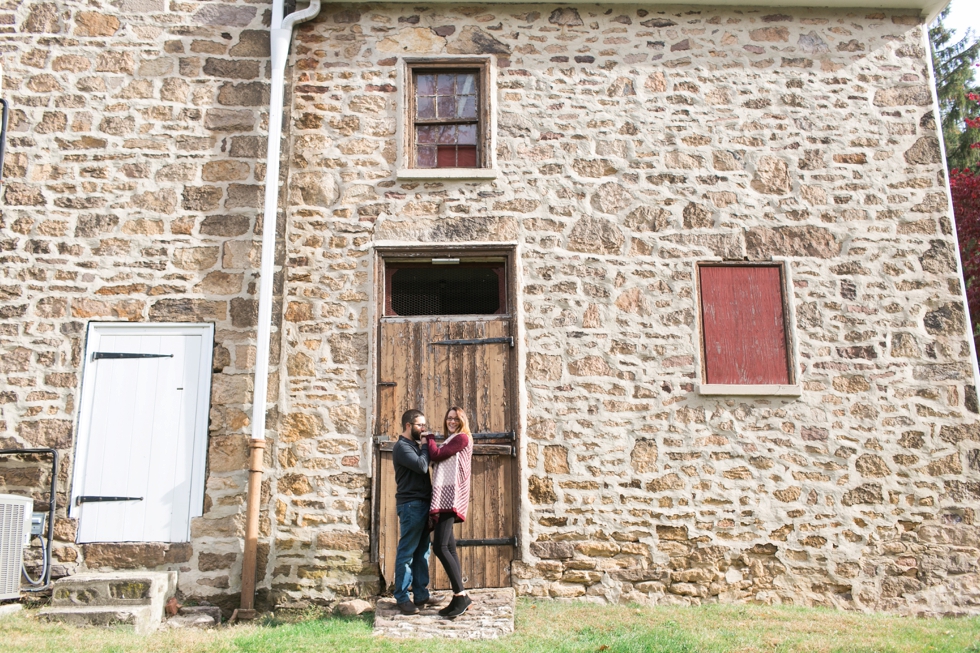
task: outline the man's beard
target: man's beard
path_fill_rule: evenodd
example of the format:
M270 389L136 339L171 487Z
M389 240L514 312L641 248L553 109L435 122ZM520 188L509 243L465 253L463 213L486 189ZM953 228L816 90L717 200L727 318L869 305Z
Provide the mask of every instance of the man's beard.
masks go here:
M422 429L414 425L413 425L411 429L411 435L413 440L418 441L421 439Z

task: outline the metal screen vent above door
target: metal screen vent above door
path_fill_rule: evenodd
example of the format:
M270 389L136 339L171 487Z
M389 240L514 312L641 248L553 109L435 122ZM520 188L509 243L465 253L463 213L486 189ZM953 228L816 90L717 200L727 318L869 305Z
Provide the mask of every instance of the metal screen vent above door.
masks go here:
M407 264L390 266L386 270L386 314L393 316L482 315L503 314L506 307L504 291L503 269L501 265L460 263L453 265Z

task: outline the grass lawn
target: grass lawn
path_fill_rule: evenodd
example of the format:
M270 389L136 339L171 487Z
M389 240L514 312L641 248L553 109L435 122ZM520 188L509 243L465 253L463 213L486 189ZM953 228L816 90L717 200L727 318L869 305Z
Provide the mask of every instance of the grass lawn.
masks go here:
M31 611L0 619L0 651L14 653L75 653L102 652L123 653L188 652L324 653L355 651L446 653L460 651L574 652L753 653L793 652L916 653L934 652L980 653L980 617L965 619L921 619L839 612L823 609L748 606L664 607L613 606L519 599L515 634L505 639L480 642L461 642L449 640L388 640L372 636L372 617L346 619L314 615L287 623L268 616L262 621L209 631L161 631L145 638L117 629L76 628L36 622Z

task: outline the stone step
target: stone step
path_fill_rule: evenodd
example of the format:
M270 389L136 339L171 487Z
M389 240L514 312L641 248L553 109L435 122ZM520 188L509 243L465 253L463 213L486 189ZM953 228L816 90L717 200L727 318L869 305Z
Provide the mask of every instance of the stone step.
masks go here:
M126 572L84 573L60 579L53 584L51 606L40 611L38 617L45 619L81 625L130 625L138 632L149 632L158 628L164 619L165 603L176 593L177 571L163 572Z
M400 638L494 639L514 633L515 591L511 588L469 590L469 594L473 602L468 611L455 619L446 619L438 615L438 610L449 603L452 597L452 592L433 592L440 604L427 607L415 615L403 616L397 608L393 599L382 599L377 602L374 623L374 634L387 637Z
M78 574L60 579L53 584L52 599L52 606L58 607L75 606L112 606L159 605L162 614L163 605L175 593L177 581L177 572L147 572L123 572L89 573Z
M40 620L59 622L77 626L99 626L103 627L116 626L132 627L137 633L142 634L152 632L158 628L162 619L155 616L152 606L146 605L137 605L133 606L78 606L46 607L39 611L38 616Z

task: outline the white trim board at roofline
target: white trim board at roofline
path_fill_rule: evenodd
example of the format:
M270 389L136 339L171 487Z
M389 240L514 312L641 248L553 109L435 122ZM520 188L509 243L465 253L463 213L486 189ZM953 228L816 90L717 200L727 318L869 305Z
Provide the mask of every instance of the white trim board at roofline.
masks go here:
M675 2L623 2L601 3L605 5L661 6L666 9L687 10L690 6L756 8L784 8L789 9L810 8L814 9L841 8L857 11L864 9L918 9L927 22L931 22L948 5L951 0L869 0L857 3L852 0L754 0L750 2L740 2L736 0L691 0L681 5ZM491 4L545 4L538 2L528 2L524 0L494 0ZM562 4L581 5L599 5L595 0L567 0ZM414 0L386 0L391 4L419 4ZM354 0L349 4L378 4L370 0ZM434 0L432 4L450 4L456 0Z

